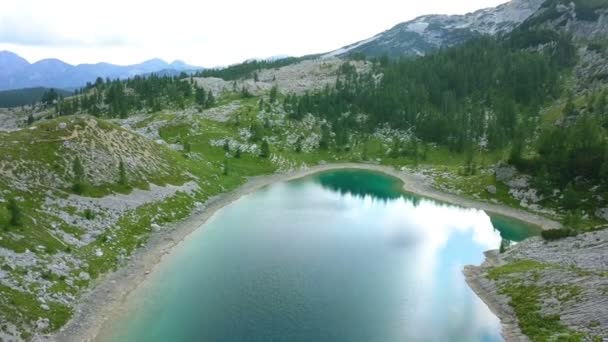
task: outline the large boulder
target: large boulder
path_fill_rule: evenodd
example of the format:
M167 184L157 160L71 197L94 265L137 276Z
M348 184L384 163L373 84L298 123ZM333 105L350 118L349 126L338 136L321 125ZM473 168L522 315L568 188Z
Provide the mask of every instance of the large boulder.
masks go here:
M517 169L513 166L506 164L502 163L498 163L494 168L494 171L496 178L497 181L505 183L509 181L517 175Z
M492 185L486 187L486 191L491 194L494 195L497 193L497 189L496 186Z

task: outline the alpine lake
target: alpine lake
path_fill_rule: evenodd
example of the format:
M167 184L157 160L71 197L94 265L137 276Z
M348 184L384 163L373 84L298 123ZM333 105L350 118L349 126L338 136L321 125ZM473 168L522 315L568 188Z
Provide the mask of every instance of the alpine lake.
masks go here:
M466 284L462 271L465 265L482 263L484 250L498 249L503 239L516 242L540 233L538 229L508 218L490 216L483 211L458 207L402 192L402 181L380 173L358 170L340 170L320 173L292 181L276 183L243 197L220 210L162 260L139 287L129 295L118 315L107 320L96 340L103 341L361 341L502 341L499 320Z

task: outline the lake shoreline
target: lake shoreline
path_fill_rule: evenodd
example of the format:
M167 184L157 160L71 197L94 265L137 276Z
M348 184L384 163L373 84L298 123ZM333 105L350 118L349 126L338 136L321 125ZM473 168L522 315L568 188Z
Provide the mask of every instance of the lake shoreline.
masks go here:
M126 297L141 284L162 260L165 255L169 253L191 234L211 218L218 210L259 189L277 182L287 181L326 171L345 169L356 169L380 172L399 179L403 182L403 189L407 192L458 206L473 208L512 218L546 229L559 228L560 224L547 218L526 211L497 204L477 201L436 190L427 182L423 176L406 171L399 171L389 166L353 163L319 165L287 173L252 177L244 184L233 191L210 198L203 207L197 210L184 220L167 226L160 231L152 234L147 244L135 252L126 266L114 272L101 276L83 295L74 309L74 315L67 325L51 336L35 336L34 341L92 341L96 339L105 321L120 309ZM480 286L475 286L479 281L479 274L465 270L465 278L471 288L501 320L503 327L503 336L508 340L505 334L511 331L512 325L504 322L513 322L515 318L497 314L498 308L494 305L489 292L484 293Z
M498 317L501 323L502 330L501 334L506 342L519 342L530 340L522 332L519 326L518 320L513 310L508 304L506 298L499 298L497 290L494 283L483 276L483 270L489 267L500 265L500 257L497 250L484 252L485 258L482 264L478 266L468 265L462 270L466 282L469 287L488 307L492 313Z

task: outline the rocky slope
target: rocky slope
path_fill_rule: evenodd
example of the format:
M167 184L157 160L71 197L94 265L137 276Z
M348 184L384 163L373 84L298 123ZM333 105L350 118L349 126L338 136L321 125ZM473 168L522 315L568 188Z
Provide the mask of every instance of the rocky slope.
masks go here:
M495 8L484 9L463 15L429 15L420 17L410 21L399 24L394 27L371 38L342 48L329 53L324 56L343 56L355 53L361 53L368 56L376 56L387 55L392 57L403 56L420 56L442 47L449 47L463 42L473 37L484 34L493 35L508 32L524 21L539 9L544 0L513 0Z
M209 77L199 78L194 78L198 86L211 90L216 95L233 91L239 91L243 88L247 89L252 95L258 96L266 94L275 84L283 94L291 94L302 95L307 91L322 89L327 86L333 86L336 82L338 70L344 61L338 58L334 58L314 59L306 60L276 69L264 69L259 72L257 82L252 78L236 81L226 81L220 78ZM371 63L362 61L351 62L358 72L368 72L371 68Z
M137 239L137 234L129 230L128 215L147 207L153 207L160 202L169 202L176 196L192 196L199 187L175 162L175 152L139 135L102 120L87 116L62 118L39 122L26 129L0 133L0 218L0 341L26 340L33 332L44 333L58 328L69 318L71 309L81 289L85 288L97 274L126 258L134 245L119 238L120 234L127 234L130 239ZM10 223L8 217L16 217L7 208L8 201L14 201L18 207L18 223ZM73 185L79 177L85 185L80 192L73 191ZM152 222L164 215L161 207L155 207ZM82 175L78 176L74 166L76 159L80 161ZM120 161L124 164L124 183L120 183ZM189 210L185 204L180 210ZM176 216L177 210L170 213ZM172 181L175 185L165 184Z
M539 238L532 238L513 247L505 253L500 254L496 251L488 252L486 260L481 267L467 266L464 272L470 285L501 319L503 326L503 335L507 341L545 340L604 341L608 334L608 252L608 231L604 230L585 234L553 242L546 242Z
M538 32L540 37L548 37L555 33L570 37L578 44L578 61L574 69L574 79L578 90L582 92L588 89L604 84L608 81L608 29L608 2L599 0L577 0L573 1L559 0L547 0L540 9L517 28L516 35L528 32ZM544 48L543 39L540 39L538 48Z

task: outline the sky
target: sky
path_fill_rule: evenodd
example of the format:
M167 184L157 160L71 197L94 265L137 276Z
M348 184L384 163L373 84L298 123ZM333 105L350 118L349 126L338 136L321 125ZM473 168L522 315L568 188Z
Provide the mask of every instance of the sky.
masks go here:
M11 50L32 62L49 57L58 58L71 64L105 62L125 65L138 63L151 58L161 58L170 62L179 59L193 65L209 67L233 64L252 58L264 58L280 55L298 56L329 51L368 38L397 24L425 14L461 14L507 2L503 0L359 0L341 1L319 0L294 1L282 0L173 0L169 1L97 0L0 0L0 50Z

